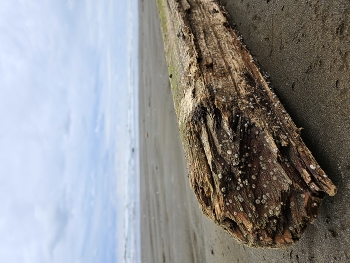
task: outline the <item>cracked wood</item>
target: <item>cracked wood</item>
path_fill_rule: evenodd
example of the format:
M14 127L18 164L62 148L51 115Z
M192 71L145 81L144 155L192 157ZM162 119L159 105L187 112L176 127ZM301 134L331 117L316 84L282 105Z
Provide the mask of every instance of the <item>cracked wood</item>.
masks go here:
M188 165L190 182L203 213L235 238L249 246L262 247L285 247L300 239L308 223L312 223L317 217L319 207L323 197L336 194L336 188L318 164L300 137L300 130L295 125L268 84L236 31L231 27L227 13L216 1L202 0L157 0L174 102L179 124L179 129Z

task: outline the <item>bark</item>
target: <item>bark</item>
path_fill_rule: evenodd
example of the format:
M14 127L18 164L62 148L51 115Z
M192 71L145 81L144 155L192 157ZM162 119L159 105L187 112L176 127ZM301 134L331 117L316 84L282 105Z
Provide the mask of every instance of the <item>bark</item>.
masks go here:
M333 196L336 192L336 188L320 167L300 137L300 130L295 125L275 94L269 87L267 82L230 21L226 12L215 0L157 0L171 84L181 137L188 165L190 182L203 213L235 238L249 246L262 247L282 247L292 244L300 238L307 225L316 219L321 201L327 195Z

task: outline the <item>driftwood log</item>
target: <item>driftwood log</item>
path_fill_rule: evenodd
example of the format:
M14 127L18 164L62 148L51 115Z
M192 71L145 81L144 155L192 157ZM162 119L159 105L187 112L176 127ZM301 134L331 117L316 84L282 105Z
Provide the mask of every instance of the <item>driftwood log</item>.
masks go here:
M336 192L336 188L320 167L300 137L300 130L295 125L275 94L269 87L267 82L230 21L228 15L218 2L211 0L157 0L171 85L180 133L187 161L190 181L203 213L235 238L249 246L260 247L285 247L299 240L307 225L316 219L321 201L327 195L333 196Z

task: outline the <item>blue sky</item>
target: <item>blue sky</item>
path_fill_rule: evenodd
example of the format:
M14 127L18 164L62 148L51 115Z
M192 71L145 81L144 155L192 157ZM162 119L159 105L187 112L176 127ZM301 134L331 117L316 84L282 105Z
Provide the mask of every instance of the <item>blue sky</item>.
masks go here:
M1 202L0 217L0 262L119 262L135 260L135 256L125 260L125 236L133 233L124 226L129 219L124 207L133 200L126 199L126 189L130 188L127 178L136 168L130 165L133 154L131 150L137 143L135 87L137 83L135 74L137 50L137 18L136 1L110 0L67 0L36 0L32 1L13 0L0 2L0 198ZM129 246L131 256L137 250L136 243Z

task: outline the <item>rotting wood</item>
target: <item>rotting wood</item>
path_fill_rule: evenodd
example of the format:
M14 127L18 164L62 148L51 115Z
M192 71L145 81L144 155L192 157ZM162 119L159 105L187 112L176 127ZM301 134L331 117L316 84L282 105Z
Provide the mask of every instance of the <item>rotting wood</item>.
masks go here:
M170 78L181 138L187 160L190 182L203 213L241 242L253 247L285 247L299 240L307 225L316 219L321 201L327 194L333 196L336 192L336 188L320 167L300 137L300 132L273 92L237 33L231 26L227 13L215 0L157 0Z

